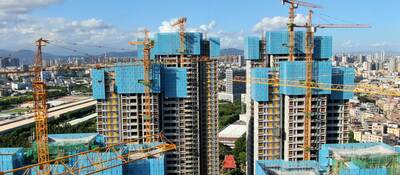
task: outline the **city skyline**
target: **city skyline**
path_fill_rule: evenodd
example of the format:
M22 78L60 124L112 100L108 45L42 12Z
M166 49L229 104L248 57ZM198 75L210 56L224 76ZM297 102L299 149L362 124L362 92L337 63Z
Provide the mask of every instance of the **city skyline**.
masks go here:
M136 2L125 1L121 3L111 5L105 1L97 1L94 7L90 1L84 2L72 0L57 0L23 1L4 2L0 3L0 17L3 21L1 24L3 28L0 32L1 40L0 48L11 50L30 49L34 48L33 41L39 37L44 37L60 44L78 43L82 45L79 49L86 52L103 53L104 49L85 47L87 45L102 45L119 48L130 49L127 42L141 36L144 26L154 32L167 32L176 31L169 25L180 16L188 16L188 31L207 32L209 36L216 36L221 38L221 47L243 49L244 43L243 39L247 36L259 35L260 31L286 30L287 8L278 1L255 1L251 3L237 1L201 2L185 3L181 1L174 1L167 3L160 3L156 1ZM373 25L371 29L341 29L319 30L318 35L335 35L334 46L334 52L342 52L374 50L400 51L398 41L400 37L394 34L400 28L400 24L391 22L390 16L395 16L393 7L400 3L393 0L386 4L370 1L360 4L356 2L347 2L343 0L332 2L331 1L309 1L321 5L325 8L315 10L315 23L365 23ZM306 8L299 8L297 12L298 16L297 21L301 22L305 21ZM70 55L71 51L62 50L48 47L49 52L66 55ZM379 11L385 11L385 13L370 13L374 10Z

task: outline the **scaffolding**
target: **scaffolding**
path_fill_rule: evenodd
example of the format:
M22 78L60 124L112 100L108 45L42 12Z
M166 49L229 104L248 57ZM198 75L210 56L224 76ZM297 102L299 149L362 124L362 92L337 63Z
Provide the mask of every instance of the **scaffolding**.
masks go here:
M381 143L357 143L355 144L331 144L323 145L320 151L319 159L319 163L321 168L321 172L328 174L337 175L370 175L374 174L385 175L396 175L400 173L400 153L394 148L388 145Z
M0 175L5 175L17 173L18 174L58 174L62 175L69 174L109 174L118 175L123 174L123 169L131 170L136 165L130 165L131 163L136 164L140 160L149 160L151 170L158 170L159 174L163 174L164 169L161 163L163 160L163 153L169 152L175 150L176 146L169 141L164 136L159 134L160 135L152 135L152 137L157 137L162 142L156 142L141 144L135 144L139 142L143 143L144 137L139 140L134 140L118 144L104 145L85 151L81 151L65 155L45 162L21 167L21 166L5 169L0 171ZM76 145L71 145L66 142L54 145L57 145L66 149L71 149L79 147L83 148L85 147L84 142L76 142ZM141 172L148 171L148 168L138 165L137 168L147 168L145 169L139 169ZM72 140L79 140L77 137L69 139ZM160 160L151 159L160 157Z
M300 174L305 175L320 175L318 162L314 161L294 161L274 160L261 160L256 162L256 174L259 175L296 175Z
M50 134L49 137L48 150L49 148L49 156L51 159L55 159L58 157L62 157L79 153L105 146L104 140L104 136L102 136L96 133L80 133L76 134ZM33 160L37 160L37 145L35 141L32 145L32 149L27 149L27 157L33 157Z
M381 146L372 146L374 147L365 148L341 150L333 149L334 158L332 161L332 168L330 173L334 175L343 175L352 174L366 175L379 174L396 175L400 173L400 154L392 150L386 149Z

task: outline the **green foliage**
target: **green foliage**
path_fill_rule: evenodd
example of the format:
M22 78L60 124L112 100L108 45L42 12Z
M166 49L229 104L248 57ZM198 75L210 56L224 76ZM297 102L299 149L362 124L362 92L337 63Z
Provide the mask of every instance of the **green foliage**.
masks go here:
M351 131L349 133L349 143L360 143L358 141L354 139L354 133L355 132Z
M48 98L57 98L61 97L69 95L68 94L68 92L66 88L65 87L55 86L51 86L53 87L48 87L47 94Z
M361 96L358 96L358 100L359 99L361 103L367 103L367 102L371 103L375 103L375 100L368 98L368 96L363 95L359 95Z
M85 93L91 92L93 90L88 86L90 85L84 85L80 84L82 85L71 85L69 88L70 91L73 91Z
M237 163L239 164L243 164L243 166L246 162L246 137L244 134L243 136L239 138L239 139L235 141L235 148L233 150L233 154L235 158Z
M68 133L79 133L92 132L96 132L96 120L95 118L79 124L72 126L66 123L68 121L79 118L94 113L95 107L93 106L76 111L70 112L63 115L56 119L50 120L48 123L48 127L49 133L53 134ZM0 135L0 147L30 147L30 142L28 138L33 135L35 129L35 125L31 124L23 128L16 129L10 133L4 135Z
M0 110L4 110L9 109L13 107L18 104L24 103L24 102L32 100L33 98L31 94L27 95L14 96L4 97L0 98Z
M220 161L223 161L225 157L225 155L233 154L232 153L232 149L228 146L224 144L220 143L219 144L219 157Z
M31 92L30 92L23 95L13 96L4 97L0 98L0 110L4 110L9 109L13 107L18 104L25 103L23 102L31 101L33 100L33 96ZM67 90L60 87L54 87L56 88L49 87L47 91L49 93L47 94L48 98L56 98L68 95Z
M219 108L219 128L220 130L224 128L228 125L233 123L239 119L239 115L241 112L241 102L239 101L237 101L233 103L227 102L220 103ZM243 103L242 105L244 106Z
M228 175L245 175L245 173L238 168L237 168L233 170L228 173Z
M25 147L25 148L30 146L29 140L28 138L33 135L34 131L34 124L32 124L24 128L20 128L15 130L12 132L5 135L1 135L0 138L0 147Z

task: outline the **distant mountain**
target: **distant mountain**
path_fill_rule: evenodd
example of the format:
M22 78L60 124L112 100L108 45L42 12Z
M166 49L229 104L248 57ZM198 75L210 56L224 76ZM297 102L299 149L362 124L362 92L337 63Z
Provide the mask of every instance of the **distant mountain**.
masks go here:
M107 57L133 57L137 55L137 51L128 51L124 52L109 52L105 53L107 54ZM99 54L101 55L94 55L100 57L104 57L104 54Z
M9 56L17 58L33 58L35 53L31 50L24 50L12 51L0 49L0 57L7 57ZM56 57L55 55L46 53L43 53L43 57L45 58L49 58Z
M244 55L244 51L240 49L232 48L224 48L226 49L221 49L221 55Z
M0 57L5 57L10 55L14 52L12 51L2 49L0 49Z
M33 59L35 54L35 52L31 50L24 50L12 51L1 49L0 50L0 57L6 57L10 56L14 58L18 58L20 59L20 63L26 64L30 64L33 63ZM43 53L43 57L44 59L48 59L58 57L60 56L52 55L54 54Z
M21 64L33 64L35 52L31 50L24 50L12 51L8 50L0 49L0 57L6 57L10 56L14 58L19 58ZM113 51L105 53L93 55L90 55L90 57L100 58L104 58L105 54L108 57L134 57L137 55L137 51L133 50L135 51ZM244 51L240 49L232 48L224 48L226 49L221 49L221 55L243 55ZM59 55L46 53L43 53L43 59L47 59L64 58L73 57L74 55ZM80 55L76 55L74 56L82 56ZM89 55L85 55L86 58Z
M0 57L6 57L10 56L15 58L19 58L21 63L27 63L29 64L33 62L33 57L34 59L35 52L31 50L24 50L12 51L8 50L0 49ZM136 51L117 52L113 51L115 52L107 52L107 57L131 57L136 56ZM43 58L45 59L64 58L71 56L75 56L74 55L64 56L46 53L43 53ZM103 57L106 55L104 54L99 54L97 55L91 55L89 56L96 57Z

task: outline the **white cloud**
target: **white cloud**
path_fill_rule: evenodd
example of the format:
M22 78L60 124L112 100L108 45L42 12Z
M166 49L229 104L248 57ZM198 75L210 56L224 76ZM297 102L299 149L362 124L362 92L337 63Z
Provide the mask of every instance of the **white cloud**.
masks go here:
M4 0L0 1L0 10L1 12L17 14L22 14L27 13L36 8L44 7L55 3L63 1L61 0Z
M106 23L101 20L93 18L89 19L80 21L74 21L70 24L75 27L80 27L89 28L102 29L111 28L111 25L106 24Z
M141 32L128 32L122 31L101 20L93 18L84 20L76 21L67 20L63 18L52 18L36 20L33 18L27 22L20 22L16 25L5 25L5 27L0 28L0 48L13 50L18 49L33 49L33 41L40 37L48 39L55 44L71 47L75 47L76 50L86 50L87 52L94 51L101 51L98 49L86 47L88 45L95 45L112 46L120 48L130 48L127 41L135 40L140 35L144 34ZM61 51L59 48L55 48L53 44L45 49ZM63 50L64 54L72 54L68 50ZM79 45L75 46L71 45L71 43L76 43ZM12 42L6 42L8 41L14 41ZM100 52L104 52L104 48L103 50Z
M214 29L216 25L216 23L213 19L210 23L201 25L200 24L199 28L202 32L206 32L210 31Z
M34 10L35 9L42 8L52 4L61 2L64 0L0 0L0 20L7 21L15 22L16 21L22 21L26 20L27 16L27 14Z
M167 20L166 20L161 23L161 26L158 27L159 32L175 32L179 31L179 27L177 26L173 26L173 25L178 19L179 18L175 18ZM217 23L213 20L207 24L203 24L198 27L194 28L186 28L186 31L191 32L202 32L206 33L211 31L215 28L216 24Z
M222 30L219 31L210 33L209 35L214 37L218 37L220 38L221 48L243 48L244 39L245 37L245 33L244 31L234 32L226 32Z
M341 44L341 47L346 48L355 48L360 46L360 44L352 41L350 40L349 40L345 41L345 42Z
M177 18L173 18L175 19L166 20L161 23L161 26L158 27L160 33L161 32L176 32L178 31L178 27L177 26L173 27L172 25L179 19Z
M53 4L62 2L64 0L0 0L0 48L13 50L24 49L34 49L34 41L40 37L48 39L55 44L69 47L73 47L77 50L85 50L88 52L104 52L104 50L89 47L84 45L100 45L121 48L131 48L126 42L134 40L139 36L143 36L143 33L138 31L130 32L122 31L100 19L92 18L81 20L69 20L64 18L54 17L47 18L39 17L34 17L29 14L34 10L45 7ZM57 48L53 45L45 48L47 52L50 50L66 54L72 54L71 52ZM71 43L78 43L74 47Z
M277 16L270 18L271 17L266 17L261 20L261 21L254 25L252 31L255 32L271 31L273 30L285 28L287 26L288 18L289 17L278 16ZM300 14L297 14L295 18L295 24L305 24L306 22L306 18L304 15Z
M191 32L201 32L206 34L211 37L219 37L220 39L221 47L224 48L240 48L244 47L242 46L244 39L244 35L245 35L243 31L237 32L226 32L222 30L216 31L215 32L215 28L217 24L215 20L211 20L209 23L205 24L201 24L200 26L192 28L190 27L186 29L186 31ZM179 19L176 18L172 19L166 20L161 23L161 26L158 27L160 33L161 32L177 32L179 28L177 27L172 27L172 24L176 22Z
M374 47L384 47L395 46L396 44L391 42L385 41L381 42L373 43L369 46Z

